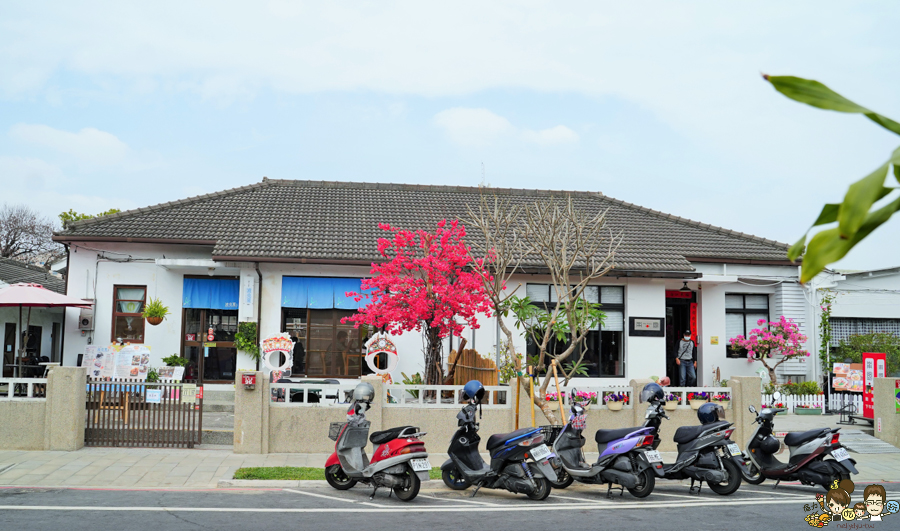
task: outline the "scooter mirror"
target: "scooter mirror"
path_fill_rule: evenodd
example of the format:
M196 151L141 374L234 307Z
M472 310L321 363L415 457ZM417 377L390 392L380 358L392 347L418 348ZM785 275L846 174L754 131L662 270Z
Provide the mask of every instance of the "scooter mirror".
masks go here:
M757 412L754 406L752 405L751 404L748 408L748 410L752 413L756 414Z
M773 396L773 398L776 402L781 400L782 396L780 392L779 391L775 391L772 396Z

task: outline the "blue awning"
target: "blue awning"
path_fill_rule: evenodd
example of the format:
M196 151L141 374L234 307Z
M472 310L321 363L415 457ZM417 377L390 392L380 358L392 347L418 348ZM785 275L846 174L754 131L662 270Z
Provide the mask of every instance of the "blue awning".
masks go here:
M282 307L293 308L332 309L340 309L355 310L366 305L367 301L356 302L353 297L346 296L345 292L361 292L361 279L355 278L301 277L294 277L284 276L282 282Z
M239 279L225 279L209 278L203 279L185 278L183 285L183 308L232 310L237 310L239 297Z

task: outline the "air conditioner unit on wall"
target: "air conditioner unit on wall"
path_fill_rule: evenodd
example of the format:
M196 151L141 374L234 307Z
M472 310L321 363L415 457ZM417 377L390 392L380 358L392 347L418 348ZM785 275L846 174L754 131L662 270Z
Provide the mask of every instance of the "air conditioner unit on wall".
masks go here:
M84 331L92 331L94 328L94 318L92 309L81 309L79 317L78 325L78 329Z

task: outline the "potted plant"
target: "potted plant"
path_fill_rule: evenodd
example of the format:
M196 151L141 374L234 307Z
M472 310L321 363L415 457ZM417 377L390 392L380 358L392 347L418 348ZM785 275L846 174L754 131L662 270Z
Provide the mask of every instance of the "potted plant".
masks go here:
M822 404L813 404L811 405L798 405L794 407L794 413L800 415L822 415Z
M604 396L604 400L609 410L616 411L622 410L624 406L628 401L628 397L626 393L618 393L610 392Z
M688 400L692 409L696 410L700 408L703 404L709 401L710 394L705 392L693 392L688 394Z
M665 396L665 400L664 409L668 411L672 411L676 410L681 401L681 397L679 394L667 393Z
M190 362L187 358L183 358L177 354L173 354L173 355L163 358L162 361L164 363L169 367L182 367L187 366Z
M235 349L246 352L248 356L256 362L260 362L260 351L257 333L257 323L253 322L240 322L234 338Z
M145 305L142 314L143 318L147 320L148 323L155 326L160 324L165 318L169 314L169 310L167 306L164 306L159 298L156 299L150 298Z
M717 403L721 405L724 409L728 409L729 404L731 399L730 395L727 393L723 393L719 394L714 394L712 397L712 401Z
M576 397L580 400L585 401L589 401L590 404L597 404L597 399L598 395L596 392L582 391L576 391Z

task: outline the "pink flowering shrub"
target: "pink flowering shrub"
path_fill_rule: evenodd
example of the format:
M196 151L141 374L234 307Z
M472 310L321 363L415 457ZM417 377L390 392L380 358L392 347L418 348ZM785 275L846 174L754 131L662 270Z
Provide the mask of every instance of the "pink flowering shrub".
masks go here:
M790 359L810 356L809 352L803 349L803 343L807 342L807 337L800 332L797 324L791 319L781 316L779 320L768 322L763 318L758 321L759 328L753 329L747 337L740 335L730 339L733 349L744 349L747 353L748 364L757 361L762 363L769 372L771 382L776 382L775 369L781 364ZM767 360L773 358L776 354L782 357L771 366Z
M355 314L341 321L383 329L393 335L414 330L425 332L426 347L425 366L425 384L443 384L442 356L442 339L451 334L460 335L466 327L476 330L479 326L475 315L482 313L490 317L492 308L479 274L469 266L474 261L464 240L466 234L464 226L455 221L441 220L434 233L423 230L404 230L382 223L378 227L393 234L391 238L378 238L378 251L385 261L372 264L370 271L372 278L362 279L361 293L347 292L347 296L354 297L357 302L368 299L370 303Z

